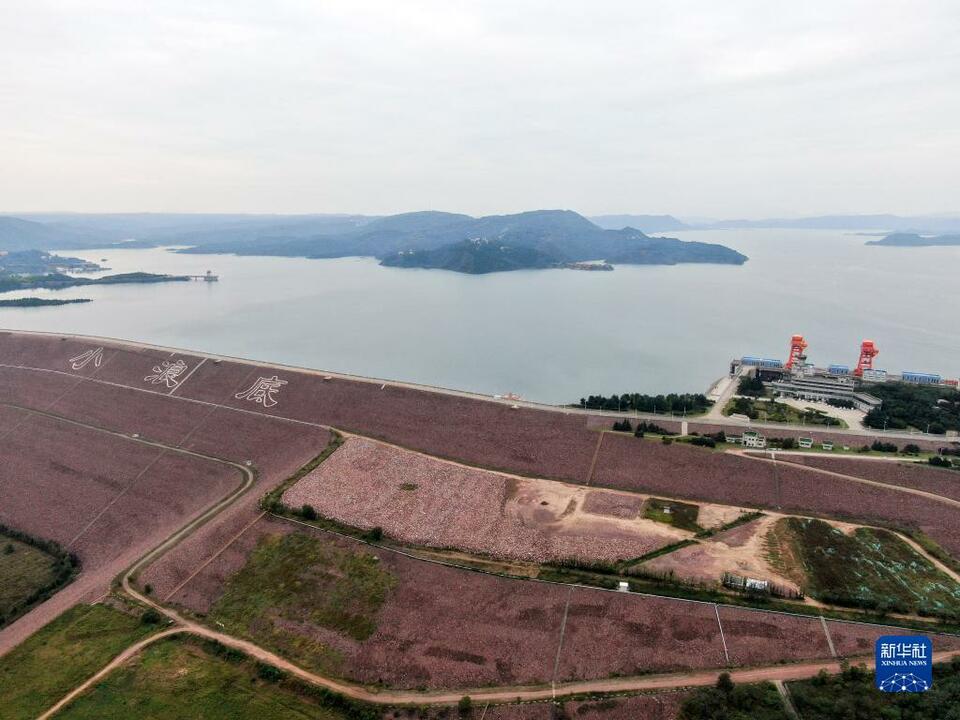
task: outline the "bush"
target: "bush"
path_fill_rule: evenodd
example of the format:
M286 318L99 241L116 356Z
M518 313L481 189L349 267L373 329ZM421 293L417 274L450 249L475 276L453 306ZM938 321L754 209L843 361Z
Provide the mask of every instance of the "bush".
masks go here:
M267 663L257 662L257 676L262 680L275 683L283 680L286 674L278 668Z
M673 442L672 438L665 436L661 438L663 446L664 445L669 445Z
M701 436L697 437L693 437L688 441L692 445L704 447L715 448L716 446L716 442L713 438L705 436Z
M882 442L876 439L872 444L870 449L877 452L897 453L898 448L894 443Z
M946 458L939 456L929 457L928 462L931 466L937 467L948 468L952 467L951 461Z
M312 521L317 519L317 513L313 506L309 504L304 504L301 509L300 514L305 520Z
M466 716L470 714L472 707L472 701L470 696L463 696L458 703L458 711L461 716Z
M12 543L7 543L5 547L4 548L4 554L7 555L13 554L15 551L15 549Z
M370 541L377 542L381 541L383 537L383 530L380 526L375 526L367 533L367 537Z
M632 432L632 426L630 421L626 419L622 421L614 421L612 428L615 431Z
M914 444L908 444L903 447L902 454L918 455L921 451L918 445Z
M827 404L833 407L845 409L854 409L854 404L852 400L836 398L826 399Z
M149 625L155 625L163 621L163 616L156 610L152 608L148 608L141 616L140 620L142 624Z
M745 376L740 378L737 389L737 394L742 395L756 397L764 395L765 388L762 381L756 377L747 377Z

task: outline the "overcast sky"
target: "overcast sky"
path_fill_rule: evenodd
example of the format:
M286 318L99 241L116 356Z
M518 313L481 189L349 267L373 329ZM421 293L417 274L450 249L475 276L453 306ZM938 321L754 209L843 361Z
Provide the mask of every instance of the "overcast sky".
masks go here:
M587 214L622 212L731 217L853 212L927 213L960 211L960 1L809 1L591 2L355 0L250 1L0 0L0 209L97 211L386 212L437 209L483 214L538 208L571 208Z

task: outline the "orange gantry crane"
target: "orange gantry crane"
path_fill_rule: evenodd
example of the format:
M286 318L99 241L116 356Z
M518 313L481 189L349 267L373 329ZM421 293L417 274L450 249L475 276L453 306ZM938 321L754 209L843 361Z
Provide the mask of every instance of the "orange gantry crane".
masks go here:
M806 356L804 352L808 345L802 335L794 334L791 339L790 350L789 356L785 366L786 370L791 370L795 363L802 363Z
M873 359L880 353L873 340L862 340L859 359L853 374L858 377L862 377L865 370L873 370Z

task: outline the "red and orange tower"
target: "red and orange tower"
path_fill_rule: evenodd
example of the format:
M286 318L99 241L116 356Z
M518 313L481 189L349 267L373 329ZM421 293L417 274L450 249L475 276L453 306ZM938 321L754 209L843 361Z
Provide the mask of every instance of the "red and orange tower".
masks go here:
M861 345L860 354L857 366L854 372L854 376L862 377L864 370L873 370L873 358L879 354L879 351L872 340L864 340Z
M808 345L805 341L802 335L794 334L791 340L789 356L785 366L786 370L791 370L796 362L802 363L805 358L804 352Z

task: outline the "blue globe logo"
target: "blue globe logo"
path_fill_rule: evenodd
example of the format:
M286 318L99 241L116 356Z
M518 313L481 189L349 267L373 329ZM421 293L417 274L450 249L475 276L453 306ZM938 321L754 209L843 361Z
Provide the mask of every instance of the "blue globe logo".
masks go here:
M878 687L885 692L924 692L928 690L929 686L927 681L911 673L895 673L880 682Z

